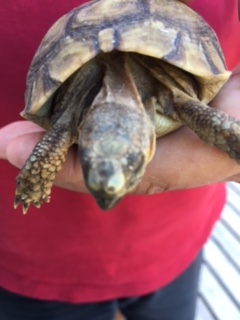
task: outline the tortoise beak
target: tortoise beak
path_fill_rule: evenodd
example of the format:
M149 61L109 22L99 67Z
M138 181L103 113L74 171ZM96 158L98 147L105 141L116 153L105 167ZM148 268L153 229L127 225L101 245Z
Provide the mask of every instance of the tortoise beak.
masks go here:
M112 209L121 199L122 198L112 197L106 197L106 194L104 193L98 193L93 195L97 203L101 210L106 211Z

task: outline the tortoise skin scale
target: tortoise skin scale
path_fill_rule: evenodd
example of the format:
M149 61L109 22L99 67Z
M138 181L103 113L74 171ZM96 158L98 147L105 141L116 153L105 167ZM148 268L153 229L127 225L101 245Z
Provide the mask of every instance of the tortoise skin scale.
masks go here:
M207 106L232 74L227 70L221 48L214 32L202 18L179 0L95 0L73 10L58 20L48 32L42 41L33 59L27 77L27 84L25 98L26 104L21 116L38 124L48 131L36 146L17 177L17 185L14 205L22 204L24 214L31 204L39 208L44 201L49 202L51 190L56 174L61 169L71 145L77 144L85 183L101 209L108 210L115 206L122 197L136 188L143 176L147 165L155 154L155 139L185 125L192 129L200 138L210 145L216 147L238 162L240 161L240 122L224 113Z

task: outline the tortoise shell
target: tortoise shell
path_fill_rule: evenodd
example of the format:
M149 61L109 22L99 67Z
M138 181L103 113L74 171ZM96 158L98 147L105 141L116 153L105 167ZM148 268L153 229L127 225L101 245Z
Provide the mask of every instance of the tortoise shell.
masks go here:
M222 52L216 36L213 31L200 16L184 4L176 0L95 0L77 8L68 13L58 20L47 33L40 45L33 59L27 76L26 103L22 116L43 125L41 118L47 117L51 106L51 99L56 91L66 80L70 76L88 61L103 52L109 52L116 50L127 52L134 52L163 60L194 75L201 88L201 101L207 103L213 98L231 74L227 70Z

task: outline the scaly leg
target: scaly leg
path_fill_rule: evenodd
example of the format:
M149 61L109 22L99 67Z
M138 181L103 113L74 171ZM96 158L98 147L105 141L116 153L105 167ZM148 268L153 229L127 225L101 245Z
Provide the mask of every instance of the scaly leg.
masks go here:
M193 99L189 100L189 98L184 102L183 100L179 105L175 106L175 110L178 114L179 118L196 133L199 137L210 145L216 147L227 154L231 158L235 159L240 164L240 121L232 117L227 114L216 109L212 108L201 102Z
M73 141L72 136L65 126L57 124L49 130L35 147L18 176L16 180L17 185L16 189L14 207L16 208L21 202L23 207L23 212L25 215L31 203L37 207L40 207L43 201L49 202L49 197L54 180L57 173L61 168L66 158L67 152Z

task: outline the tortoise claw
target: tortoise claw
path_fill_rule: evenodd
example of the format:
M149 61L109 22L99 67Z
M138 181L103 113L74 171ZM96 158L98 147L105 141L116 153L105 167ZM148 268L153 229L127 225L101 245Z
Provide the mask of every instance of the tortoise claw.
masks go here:
M31 203L37 208L40 208L42 204L42 202L40 201L36 202Z
M30 203L23 202L22 205L23 214L25 215L27 212L30 205Z
M16 209L20 203L21 201L21 196L19 195L15 195L14 204L14 209Z
M16 209L19 205L21 202L22 206L22 210L24 215L26 214L31 203L30 202L26 202L27 198L27 197L22 196L18 194L15 195L14 204L14 209Z
M45 198L43 200L47 203L51 202L50 201L50 196L45 196Z
M38 208L41 208L42 203L51 201L49 195L50 195L53 182L57 173L61 168L67 154L68 149L71 144L71 133L67 132L66 128L55 126L46 133L45 135L35 147L32 153L21 170L16 180L16 189L14 207L15 209L21 202L23 209L23 213L26 214L31 204Z

